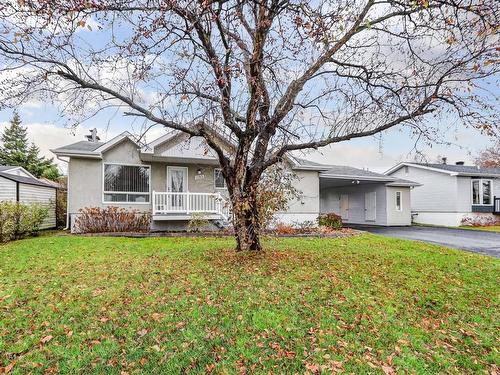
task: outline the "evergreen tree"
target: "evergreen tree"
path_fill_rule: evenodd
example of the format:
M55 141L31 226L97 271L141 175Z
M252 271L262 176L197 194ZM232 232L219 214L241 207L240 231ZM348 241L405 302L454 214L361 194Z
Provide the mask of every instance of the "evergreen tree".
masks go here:
M13 118L10 122L10 126L6 127L0 138L1 143L0 148L0 165L21 166L37 177L44 177L55 180L60 176L59 171L52 158L48 159L40 155L40 148L33 143L29 144L27 133L27 129L21 125L21 120L18 113L14 112Z

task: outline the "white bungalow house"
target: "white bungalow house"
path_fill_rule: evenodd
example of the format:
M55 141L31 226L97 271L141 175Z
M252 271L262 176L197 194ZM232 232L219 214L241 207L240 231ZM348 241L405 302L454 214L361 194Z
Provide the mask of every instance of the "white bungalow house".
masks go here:
M14 166L0 166L0 201L10 201L28 204L35 203L43 205L48 208L48 214L40 227L42 229L56 228L56 194L57 186L52 183L45 182L37 178L22 167Z
M462 161L455 164L430 164L403 162L388 170L386 175L402 178L408 178L421 184L411 192L411 205L415 223L450 226L460 226L466 218L478 220L496 218L500 221L500 168L480 168L476 166L466 166Z
M189 137L185 134L173 131L141 147L127 131L107 142L101 142L95 137L52 150L59 158L65 158L68 162L68 222L73 225L80 209L87 207L117 206L152 213L152 230L183 230L194 214L202 214L218 226L228 221L230 215L226 187L215 153L201 137ZM300 199L291 200L286 211L277 213L275 220L288 223L315 222L320 212L337 212L349 223L384 225L411 225L409 189L416 184L406 180L357 169L320 164L289 156L286 162L297 178L295 186L301 193ZM232 145L221 139L221 146L231 150Z

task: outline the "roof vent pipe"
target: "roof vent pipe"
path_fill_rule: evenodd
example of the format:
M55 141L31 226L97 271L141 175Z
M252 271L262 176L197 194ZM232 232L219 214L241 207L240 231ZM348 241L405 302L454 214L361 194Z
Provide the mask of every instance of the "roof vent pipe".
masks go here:
M464 165L464 161L457 161L455 164L458 166L463 166Z
M442 159L442 164L447 164L447 157L442 157L442 158L441 161Z

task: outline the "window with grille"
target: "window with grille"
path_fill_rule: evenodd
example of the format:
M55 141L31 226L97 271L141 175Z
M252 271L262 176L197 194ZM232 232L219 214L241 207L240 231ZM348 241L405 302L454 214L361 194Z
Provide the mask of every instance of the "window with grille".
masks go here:
M107 203L148 203L150 200L150 166L111 164L104 164L104 173L103 200Z

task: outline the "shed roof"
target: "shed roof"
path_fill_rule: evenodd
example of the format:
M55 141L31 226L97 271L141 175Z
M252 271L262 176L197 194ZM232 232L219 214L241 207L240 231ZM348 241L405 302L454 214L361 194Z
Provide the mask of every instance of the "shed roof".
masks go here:
M16 175L0 171L0 177L1 177L17 182L31 185L42 186L44 187L57 188L47 183L45 183L35 178Z
M0 172L10 170L16 168L18 168L18 166L4 165L0 165Z

